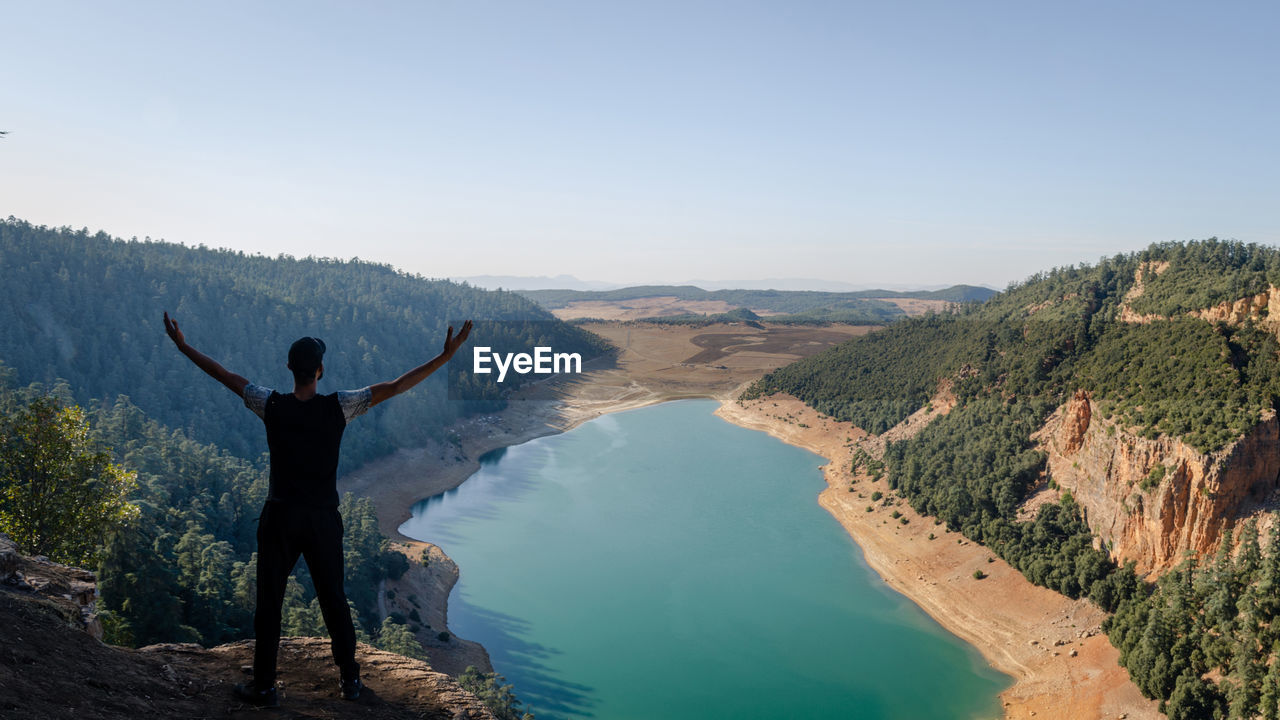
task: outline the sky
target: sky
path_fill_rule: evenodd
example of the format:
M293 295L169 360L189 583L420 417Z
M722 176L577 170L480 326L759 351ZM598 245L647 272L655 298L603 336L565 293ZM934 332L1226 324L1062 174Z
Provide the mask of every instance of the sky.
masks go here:
M564 274L617 284L803 277L866 285L927 286L967 282L1000 288L1038 271L1170 241L1210 237L1280 245L1280 42L1280 4L1272 2L876 2L648 0L393 2L31 2L5 2L0 73L0 217L273 255L360 257L431 277Z

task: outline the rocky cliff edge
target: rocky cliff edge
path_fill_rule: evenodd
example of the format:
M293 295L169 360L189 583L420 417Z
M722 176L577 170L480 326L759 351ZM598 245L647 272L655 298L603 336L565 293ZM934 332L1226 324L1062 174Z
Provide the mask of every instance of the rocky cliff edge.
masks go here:
M157 645L135 650L104 645L94 613L97 586L90 572L20 555L6 537L0 536L0 689L0 715L8 720L30 720L65 717L98 720L150 717L181 718L260 718L261 710L237 702L230 689L246 677L240 668L252 664L252 641L243 641L208 649L189 644ZM361 644L357 651L367 689L356 702L343 701L337 694L337 671L332 663L328 640L316 638L284 638L280 650L281 709L270 711L273 718L351 717L396 720L488 720L495 715L449 677L432 669L428 664Z
M1140 574L1155 576L1181 562L1188 552L1202 557L1215 551L1227 530L1244 518L1272 504L1272 496L1280 484L1280 424L1272 411L1247 433L1221 451L1205 455L1173 437L1144 438L1101 416L1088 393L1082 390L1051 416L1037 438L1048 455L1047 474L1060 488L1071 492L1084 510L1088 523L1117 561L1135 560Z

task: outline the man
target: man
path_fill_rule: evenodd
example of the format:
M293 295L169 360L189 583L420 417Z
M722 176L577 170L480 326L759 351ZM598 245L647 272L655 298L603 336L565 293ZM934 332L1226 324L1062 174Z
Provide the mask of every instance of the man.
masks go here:
M391 382L378 383L359 390L317 395L317 383L323 375L324 342L308 336L294 342L288 353L288 366L294 377L293 393L284 394L253 384L187 344L178 324L164 313L164 328L179 350L198 367L242 398L246 406L264 420L270 454L270 479L268 497L260 517L258 531L257 595L254 619L255 643L253 681L235 686L236 696L255 705L274 706L278 704L275 682L282 606L287 581L300 554L307 561L330 640L334 659L340 670L340 692L345 699L358 699L362 686L355 657L356 637L343 586L343 530L336 484L340 440L347 423L376 405L413 387L447 362L468 338L473 323L466 321L456 337L449 326L442 354Z

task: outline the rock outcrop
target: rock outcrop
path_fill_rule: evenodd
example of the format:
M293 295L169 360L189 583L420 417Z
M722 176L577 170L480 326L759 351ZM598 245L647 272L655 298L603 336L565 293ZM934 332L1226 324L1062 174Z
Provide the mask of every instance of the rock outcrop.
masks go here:
M1146 274L1159 275L1169 268L1169 263L1165 261L1151 261L1143 264L1136 269L1134 282L1122 299L1121 305L1117 319L1122 322L1135 323L1147 323L1164 318L1160 315L1150 314L1141 314L1134 311L1130 306L1131 301L1141 296L1145 289L1144 281Z
M0 533L0 586L39 597L47 602L51 608L56 608L69 627L82 630L99 640L103 637L103 630L96 614L97 587L95 574L83 569L52 562L43 556L31 557L21 555L12 540Z
M1048 454L1047 472L1060 488L1070 491L1086 513L1087 522L1117 561L1135 560L1140 573L1154 576L1180 563L1187 552L1202 556L1215 551L1225 531L1273 493L1280 479L1280 421L1270 412L1252 430L1221 451L1206 455L1176 439L1163 436L1152 439L1141 437L1100 416L1088 393L1080 391L1052 416L1036 437Z
M1239 324L1251 319L1275 330L1280 327L1280 312L1272 313L1272 308L1280 308L1280 288L1271 286L1265 291L1233 301L1227 301L1209 308L1191 312L1192 316L1200 318L1212 323L1222 322L1230 324Z
M193 644L163 644L136 650L105 645L92 617L96 588L90 572L20 555L6 537L0 536L0 716L8 720L29 720L68 717L90 720L132 720L136 718L261 718L261 710L242 704L233 697L232 686L246 677L241 668L252 664L253 641L242 641L209 649ZM327 638L283 638L279 656L280 709L269 712L272 718L358 717L391 720L494 720L494 714L450 677L439 672L426 663L360 644L356 653L367 689L356 702L342 701L337 692L337 676Z

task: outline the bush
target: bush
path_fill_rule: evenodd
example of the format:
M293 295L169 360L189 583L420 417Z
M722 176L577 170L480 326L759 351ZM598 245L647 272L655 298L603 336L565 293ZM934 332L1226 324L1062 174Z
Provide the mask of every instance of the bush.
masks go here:
M466 690L474 695L501 720L535 720L531 713L523 713L519 710L520 702L515 696L511 684L504 684L505 677L492 673L481 673L473 666L468 666L458 680L459 684Z
M409 562L407 557L403 554L397 551L391 550L387 550L382 553L383 570L385 577L395 580L400 579L409 568Z

